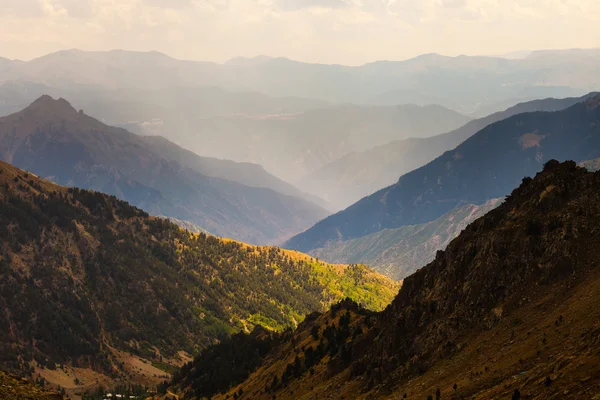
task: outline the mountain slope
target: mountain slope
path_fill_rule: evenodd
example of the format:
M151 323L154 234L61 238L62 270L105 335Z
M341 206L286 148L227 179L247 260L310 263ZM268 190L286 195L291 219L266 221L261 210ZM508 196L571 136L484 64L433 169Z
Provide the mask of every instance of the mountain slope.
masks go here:
M247 186L270 189L285 195L298 197L317 204L322 207L328 207L327 202L314 195L310 195L301 191L292 185L270 174L261 166L257 164L236 162L228 160L206 157L202 157L188 150L182 148L160 136L145 136L140 138L153 146L157 153L169 160L176 162L185 167L190 168L203 175L227 180L240 183Z
M74 109L63 99L56 100L44 95L23 111L0 119L0 158L61 184L92 189L115 195L136 205L155 215L161 215L189 221L216 235L230 237L257 244L280 241L324 217L328 213L315 204L299 198L283 195L269 189L251 187L234 182L204 175L191 168L162 156L155 148L138 136L119 128L110 127Z
M307 231L296 236L286 243L287 247L305 251L327 246L329 242L361 237L384 229L429 222L460 205L469 204L479 204L493 198L504 197L524 176L531 175L540 170L544 161L553 158L561 160L572 159L577 161L593 159L600 156L600 95L562 111L550 112L537 112L520 114L487 126L455 149L447 152L428 164L401 177L397 183L363 199L347 209L323 220Z
M438 398L506 399L592 399L600 396L599 332L597 304L600 300L600 261L597 249L600 244L600 174L588 172L571 162L559 163L553 160L534 179L526 178L499 207L473 223L428 265L406 279L391 306L376 315L363 312L349 301L334 307L330 312L307 319L293 334L274 347L243 383L234 383L227 392L213 398L224 399L236 393L238 399L296 399L333 398L360 399L425 398L439 392ZM186 384L179 391L185 392L191 388Z
M397 284L365 267L325 264L305 255L272 247L257 247L201 234L192 234L165 220L153 217L112 196L96 192L58 186L0 161L0 325L11 328L0 335L1 365L16 370L29 370L26 363L34 360L43 367L54 368L54 363L65 363L80 367L87 367L111 376L131 374L123 366L123 350L149 360L169 364L180 351L194 352L236 331L250 329L257 324L276 330L295 325L309 312L322 309L333 302L348 296L375 309L382 309L391 299L398 288Z
M235 115L206 118L197 117L192 113L153 129L153 133L158 134L176 142L200 155L260 164L269 172L289 182L294 182L323 165L351 152L360 151L395 140L411 137L426 137L449 131L465 124L469 118L454 111L438 106L421 106L409 105L381 107L346 105L314 109L300 113L264 116Z
M469 224L501 204L502 199L492 199L479 206L471 204L460 207L453 210L434 221L425 224L405 226L394 229L387 229L359 238L341 242L331 243L328 247L312 250L309 254L327 262L340 263L363 263L367 264L379 272L396 280L400 280L411 274L434 259L437 251L442 250Z
M599 93L591 93L582 97L559 99L550 98L521 103L483 118L470 121L463 126L445 134L422 139L414 138L394 141L368 150L349 154L330 163L311 173L298 182L298 186L311 193L320 195L339 209L344 209L362 198L396 182L399 177L426 164L447 151L454 148L480 130L493 123L524 112L545 111L559 111L595 96Z

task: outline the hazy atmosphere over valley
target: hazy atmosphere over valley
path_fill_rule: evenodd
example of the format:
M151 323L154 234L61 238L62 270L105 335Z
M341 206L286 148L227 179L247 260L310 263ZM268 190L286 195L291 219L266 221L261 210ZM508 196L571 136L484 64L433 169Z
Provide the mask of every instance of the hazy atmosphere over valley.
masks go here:
M0 399L66 400L315 399L600 399L600 257L600 11L600 1L589 0L0 0L0 327Z

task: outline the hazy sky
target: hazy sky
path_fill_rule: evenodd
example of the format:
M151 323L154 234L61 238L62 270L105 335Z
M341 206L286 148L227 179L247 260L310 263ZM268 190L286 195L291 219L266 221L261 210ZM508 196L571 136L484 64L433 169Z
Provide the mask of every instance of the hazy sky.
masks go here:
M436 52L448 55L467 54L499 54L516 50L585 47L600 47L600 0L0 0L0 56L12 58L29 59L60 49L107 50L117 48L132 50L158 50L179 58L200 60L223 61L233 56L274 55L315 62L357 64L382 59L404 59L423 53Z

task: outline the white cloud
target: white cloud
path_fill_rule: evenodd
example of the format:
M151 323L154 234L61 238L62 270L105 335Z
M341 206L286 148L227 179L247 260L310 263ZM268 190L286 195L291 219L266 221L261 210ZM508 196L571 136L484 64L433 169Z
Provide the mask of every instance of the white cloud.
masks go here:
M600 47L600 1L596 0L47 0L0 0L0 55L26 59L63 48L104 49L119 48L162 51L183 58L222 60L239 55L267 54L321 62L361 63L377 59L399 59L430 51L447 54L500 53L518 49L576 47Z

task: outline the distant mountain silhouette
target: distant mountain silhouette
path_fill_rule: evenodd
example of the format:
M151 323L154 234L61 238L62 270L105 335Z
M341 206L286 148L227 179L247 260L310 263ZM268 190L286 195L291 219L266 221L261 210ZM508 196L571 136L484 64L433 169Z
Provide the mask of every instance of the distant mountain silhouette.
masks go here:
M313 98L338 103L375 104L384 105L416 102L420 104L435 103L466 113L477 112L478 108L510 99L528 99L540 95L539 88L544 88L544 96L578 95L599 88L600 82L596 72L600 64L596 49L587 50L547 52L540 55L535 53L523 59L508 59L497 57L467 56L448 57L435 54L424 55L403 61L379 61L359 66L328 65L300 62L283 58L236 59L225 64L180 60L155 52L131 52L119 50L104 52L92 52L77 50L66 50L46 55L11 68L0 77L0 81L29 81L64 88L85 85L94 85L106 88L156 88L209 85L236 91L254 91L277 97L287 96ZM411 93L410 101L404 93Z
M348 154L326 165L302 178L297 184L306 191L323 197L338 209L344 209L362 198L396 182L399 177L428 163L448 150L452 149L477 132L490 124L520 113L538 111L555 111L562 110L599 94L591 93L581 97L558 99L551 98L526 102L515 105L504 111L495 113L486 117L470 121L463 126L445 134L422 139L414 138L394 141L365 151Z
M550 159L583 161L600 157L600 95L561 111L549 112L534 112L519 114L485 127L455 149L447 152L426 165L401 177L397 183L381 190L361 200L345 210L327 218L305 232L296 236L286 243L287 247L305 251L325 247L332 242L360 237L384 229L429 222L458 206L471 203L480 204L490 199L505 196L525 176L532 175L541 169L544 162Z
M61 184L92 189L115 195L136 205L151 213L189 221L216 235L230 237L252 243L263 243L280 241L327 215L326 211L311 202L261 187L252 187L235 182L202 174L192 165L187 165L160 154L155 147L142 138L123 129L108 126L76 110L64 99L54 100L48 96L43 96L22 111L0 119L0 158ZM195 158L188 153L188 164Z
M250 161L264 166L267 171L293 183L308 173L331 161L354 151L360 151L398 139L410 137L426 137L449 131L465 124L470 118L443 107L432 105L423 107L412 105L372 107L349 105L342 105L309 110L291 115L264 117L234 116L206 118L195 118L189 127L164 133L165 135L199 154L242 161Z

